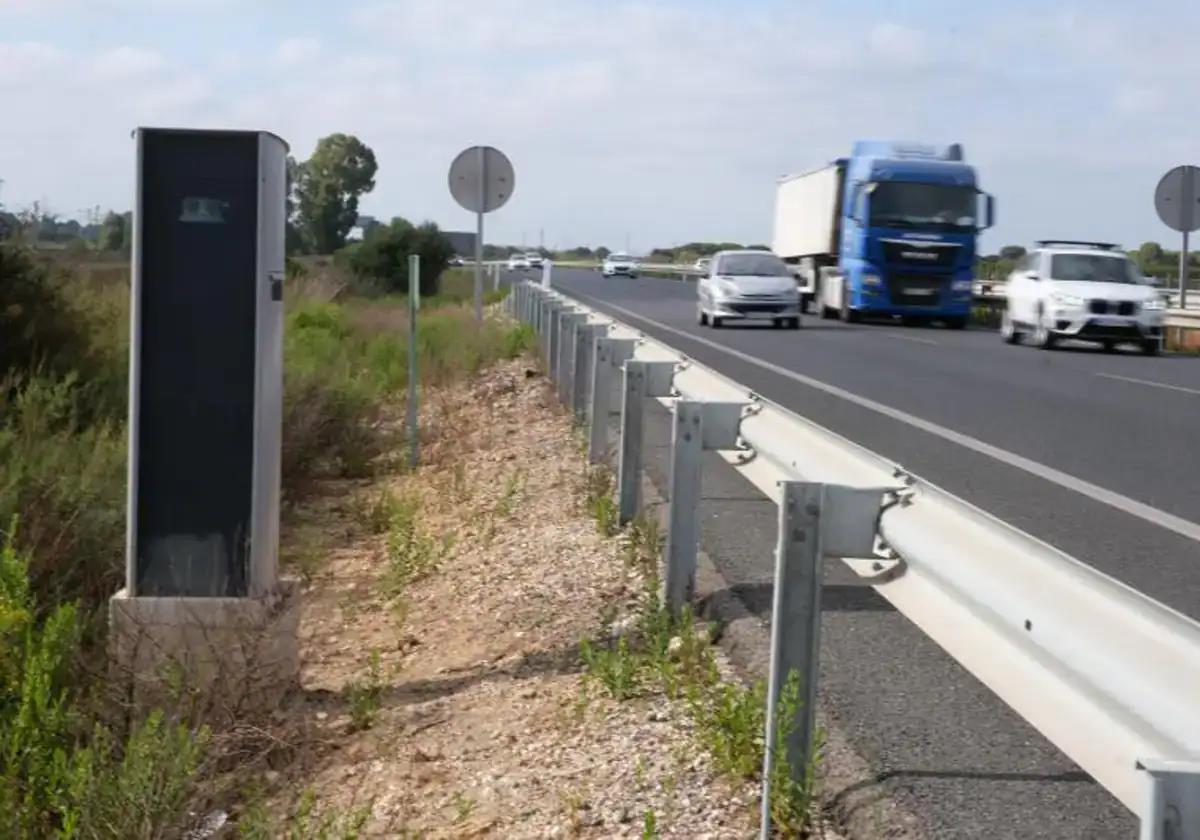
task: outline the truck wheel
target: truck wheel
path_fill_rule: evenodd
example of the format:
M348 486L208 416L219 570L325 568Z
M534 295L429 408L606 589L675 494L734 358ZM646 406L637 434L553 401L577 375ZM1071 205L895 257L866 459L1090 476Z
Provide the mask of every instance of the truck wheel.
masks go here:
M846 323L856 323L860 321L860 314L856 310L849 308L848 301L844 301L841 309L840 316L841 320Z
M1160 354L1161 346L1158 339L1147 339L1142 342L1141 347L1143 354L1149 356L1156 356Z
M830 307L821 304L819 307L819 314L821 319L826 320L830 320L835 317L834 312Z
M959 330L964 329L967 325L967 316L952 316L944 319L945 326L950 329L955 330Z
M1000 334L1002 338L1006 343L1015 345L1020 343L1022 338L1022 333L1017 328L1007 309L1002 315L1001 321Z
M712 316L710 320L712 328L717 329L722 327L723 323L723 319L716 316Z
M706 312L703 308L699 308L698 322L700 326L707 326L709 322L708 316Z
M801 318L797 316L790 319L789 320L787 325L789 329L793 330L797 330L801 328Z

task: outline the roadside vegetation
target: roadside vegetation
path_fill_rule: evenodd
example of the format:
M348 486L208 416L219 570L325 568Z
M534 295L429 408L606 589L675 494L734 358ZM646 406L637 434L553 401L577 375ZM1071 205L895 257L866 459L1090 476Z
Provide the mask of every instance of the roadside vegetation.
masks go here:
M765 743L766 689L761 681L746 685L720 669L714 649L719 629L715 624L699 623L689 608L674 617L661 600L658 573L662 543L656 524L640 517L622 535L625 564L645 581L638 608L617 626L610 619L595 638L584 638L579 647L589 680L618 702L658 694L684 703L694 724L695 737L721 772L735 780L761 781ZM785 762L776 762L771 783L771 814L777 837L805 837L810 829L821 743L819 734L812 761L803 780L792 780ZM799 677L794 671L787 679L778 702L776 744L784 743L791 733L801 694ZM601 529L607 517L592 507Z
M0 246L0 837L180 837L210 814L253 805L247 783L268 766L286 761L296 744L269 736L262 723L231 730L182 712L184 701L144 715L115 695L104 665L104 608L109 597L123 585L126 426L128 285L120 279L76 273L69 264L46 265L16 244ZM359 477L399 468L392 455L403 440L396 413L408 384L407 302L389 293L370 300L349 295L352 280L332 266L324 276L293 264L287 288L284 448L284 495L295 500L322 476ZM519 355L529 344L528 331L489 321L479 328L453 292L427 300L418 331L422 384L434 388L467 378L498 359ZM377 514L390 538L397 586L431 569L440 550L406 527L414 501L399 500ZM250 819L242 836L352 837L357 814L327 814L302 801L288 822L255 833ZM380 690L378 671L367 673L354 690L359 725L370 726ZM188 687L174 687L181 702Z

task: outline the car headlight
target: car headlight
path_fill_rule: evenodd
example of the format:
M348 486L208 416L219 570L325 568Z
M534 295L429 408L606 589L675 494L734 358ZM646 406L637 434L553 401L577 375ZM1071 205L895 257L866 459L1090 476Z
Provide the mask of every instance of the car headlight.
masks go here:
M1078 296L1064 293L1052 293L1051 300L1058 305L1066 307L1078 307L1082 306L1084 302L1083 298Z
M958 280L952 282L951 286L952 292L970 292L973 287L973 281L969 280Z
M735 296L739 293L736 285L728 281L721 280L716 283L715 289L720 296Z
M882 286L882 279L880 276L873 274L864 274L862 277L862 284L868 286Z
M1166 306L1164 301L1159 298L1153 298L1143 301L1141 305L1144 310L1151 311L1160 311L1165 310Z

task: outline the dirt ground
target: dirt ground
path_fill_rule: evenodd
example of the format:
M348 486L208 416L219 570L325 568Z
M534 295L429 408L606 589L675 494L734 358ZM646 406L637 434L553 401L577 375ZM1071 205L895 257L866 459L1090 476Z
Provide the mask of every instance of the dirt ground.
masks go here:
M719 777L692 735L683 704L656 696L616 703L582 676L578 642L601 631L604 618L630 611L644 581L620 559L619 538L602 537L586 508L585 463L579 439L541 376L516 361L491 370L473 383L435 395L422 415L426 434L420 470L368 482L331 482L294 514L285 551L307 574L301 630L304 663L302 698L291 711L311 734L304 759L273 780L278 808L306 787L316 795L319 810L367 814L364 835L385 837L460 838L640 837L739 838L755 836L758 804L756 787ZM379 511L384 492L421 502L414 539L432 571L421 579L397 585Z

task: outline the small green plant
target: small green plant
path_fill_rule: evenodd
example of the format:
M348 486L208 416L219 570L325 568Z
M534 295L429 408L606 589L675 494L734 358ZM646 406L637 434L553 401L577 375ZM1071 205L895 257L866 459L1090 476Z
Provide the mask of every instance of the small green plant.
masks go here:
M644 814L643 821L642 840L658 840L661 836L657 824L656 816L652 810L647 809Z
M519 469L506 476L500 497L496 504L494 512L496 516L506 519L510 516L524 494L525 488L525 477L523 472Z
M390 488L386 488L378 493L362 501L358 509L358 519L367 531L373 534L381 534L386 533L402 507L402 502Z
M290 565L296 569L304 583L309 583L314 579L322 564L324 557L324 552L315 539L306 539L293 550L288 558Z
M464 794L460 791L456 791L452 799L452 805L454 809L454 823L459 824L466 822L474 811L477 803L472 799Z
M347 689L352 728L357 731L371 728L376 721L384 688L379 650L375 649L371 654L365 679L352 681Z
M399 498L394 506L387 536L387 551L388 567L384 577L384 584L387 594L392 597L400 595L408 585L425 577L436 569L443 554L449 551L449 543L447 539L441 543L424 533L419 524L421 500L418 495L412 494Z
M280 837L289 840L358 840L372 814L373 806L369 804L345 813L335 808L326 809L318 814L315 792L307 788L301 795L292 813L281 824L277 824L260 804L253 805L237 823L237 837L241 840L275 840Z
M760 681L749 687L721 683L703 688L689 687L687 697L690 710L696 722L699 737L721 771L739 778L753 779L761 771L765 720L765 689Z
M642 656L630 648L628 641L624 638L619 639L615 647L596 645L590 640L585 638L580 645L580 655L590 676L606 688L615 700L624 700L637 695L641 690L640 672L643 668Z
M639 514L630 525L623 542L622 556L626 567L637 570L648 576L655 576L658 571L663 543L663 537L657 520Z
M794 779L782 749L795 730L797 716L803 704L800 698L801 681L798 673L793 669L788 675L776 705L776 723L774 737L778 758L773 762L770 783L770 810L772 822L778 832L784 836L801 837L808 827L817 773L825 736L820 729L814 733L812 752L800 779Z
M588 512L596 522L598 530L602 536L609 537L615 535L619 528L619 514L617 506L612 497L613 487L613 480L611 471L606 466L590 467L585 477L586 489L586 503Z

